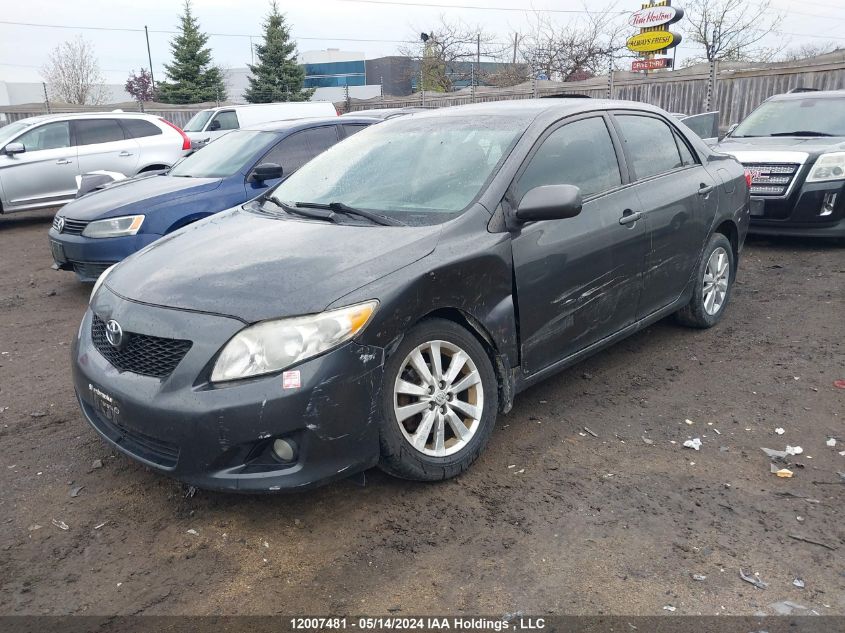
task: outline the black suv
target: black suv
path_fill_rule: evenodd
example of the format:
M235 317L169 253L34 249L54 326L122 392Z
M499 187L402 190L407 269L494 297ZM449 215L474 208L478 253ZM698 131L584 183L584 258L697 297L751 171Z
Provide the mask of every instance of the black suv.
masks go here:
M800 91L770 97L738 125L734 126L716 149L733 156L746 166L752 178L751 234L829 237L845 237L845 118L845 90L829 91Z

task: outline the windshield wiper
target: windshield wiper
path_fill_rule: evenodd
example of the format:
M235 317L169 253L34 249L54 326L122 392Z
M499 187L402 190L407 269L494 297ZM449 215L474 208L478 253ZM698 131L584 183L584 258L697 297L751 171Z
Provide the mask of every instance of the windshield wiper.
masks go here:
M770 134L770 136L806 136L827 137L834 136L831 134L822 132L814 131L794 131L790 132L778 132Z
M295 202L296 208L322 209L365 218L376 224L384 226L404 226L404 223L386 216L361 209L351 207L341 202L322 203L308 202Z
M270 202L284 211L289 214L324 220L337 223L337 219L334 212L324 213L301 208L297 205L291 205L272 197L264 198L263 202Z

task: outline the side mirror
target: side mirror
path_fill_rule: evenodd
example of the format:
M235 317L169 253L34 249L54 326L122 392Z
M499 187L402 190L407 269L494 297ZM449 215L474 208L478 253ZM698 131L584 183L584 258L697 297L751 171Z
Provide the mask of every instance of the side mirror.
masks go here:
M210 131L215 131L220 129L221 125L219 120L213 120L209 125L207 129Z
M582 201L580 189L572 185L547 185L534 188L525 193L518 205L515 214L520 221L535 221L571 218L578 215L582 208Z
M249 180L260 183L269 180L277 179L282 177L283 171L282 166L276 163L271 163L262 163L256 166L250 175Z
M23 153L27 150L22 143L17 142L12 142L5 146L4 150L7 155L11 155Z

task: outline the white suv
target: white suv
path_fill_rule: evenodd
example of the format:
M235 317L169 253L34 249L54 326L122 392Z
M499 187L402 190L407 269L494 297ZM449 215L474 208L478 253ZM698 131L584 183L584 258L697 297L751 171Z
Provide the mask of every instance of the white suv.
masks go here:
M56 114L27 118L0 128L0 213L59 206L75 198L77 187L77 176L96 170L119 172L129 177L141 172L163 169L172 165L190 150L190 141L181 129L163 118L143 114L113 112L105 113Z

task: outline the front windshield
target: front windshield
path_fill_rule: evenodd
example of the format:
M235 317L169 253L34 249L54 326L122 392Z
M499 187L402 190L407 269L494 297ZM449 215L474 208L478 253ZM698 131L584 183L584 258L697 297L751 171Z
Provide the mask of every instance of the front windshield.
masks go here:
M807 97L802 99L789 99L770 101L763 104L755 110L731 133L731 137L797 136L845 136L845 99Z
M198 132L202 130L214 111L210 110L202 110L194 115L183 128L183 131L188 132Z
M389 215L407 213L458 213L470 204L524 129L525 123L517 118L501 116L457 116L425 117L418 118L399 118L370 127L326 151L302 167L273 192L273 200L287 204L302 202L329 203L336 202Z
M231 176L248 166L249 161L271 141L275 138L274 134L268 132L254 131L233 131L210 143L206 146L177 163L169 172L169 176L203 178L223 178Z
M27 118L7 125L0 128L0 138L7 140L10 140L16 136L21 132L39 121L39 119Z

